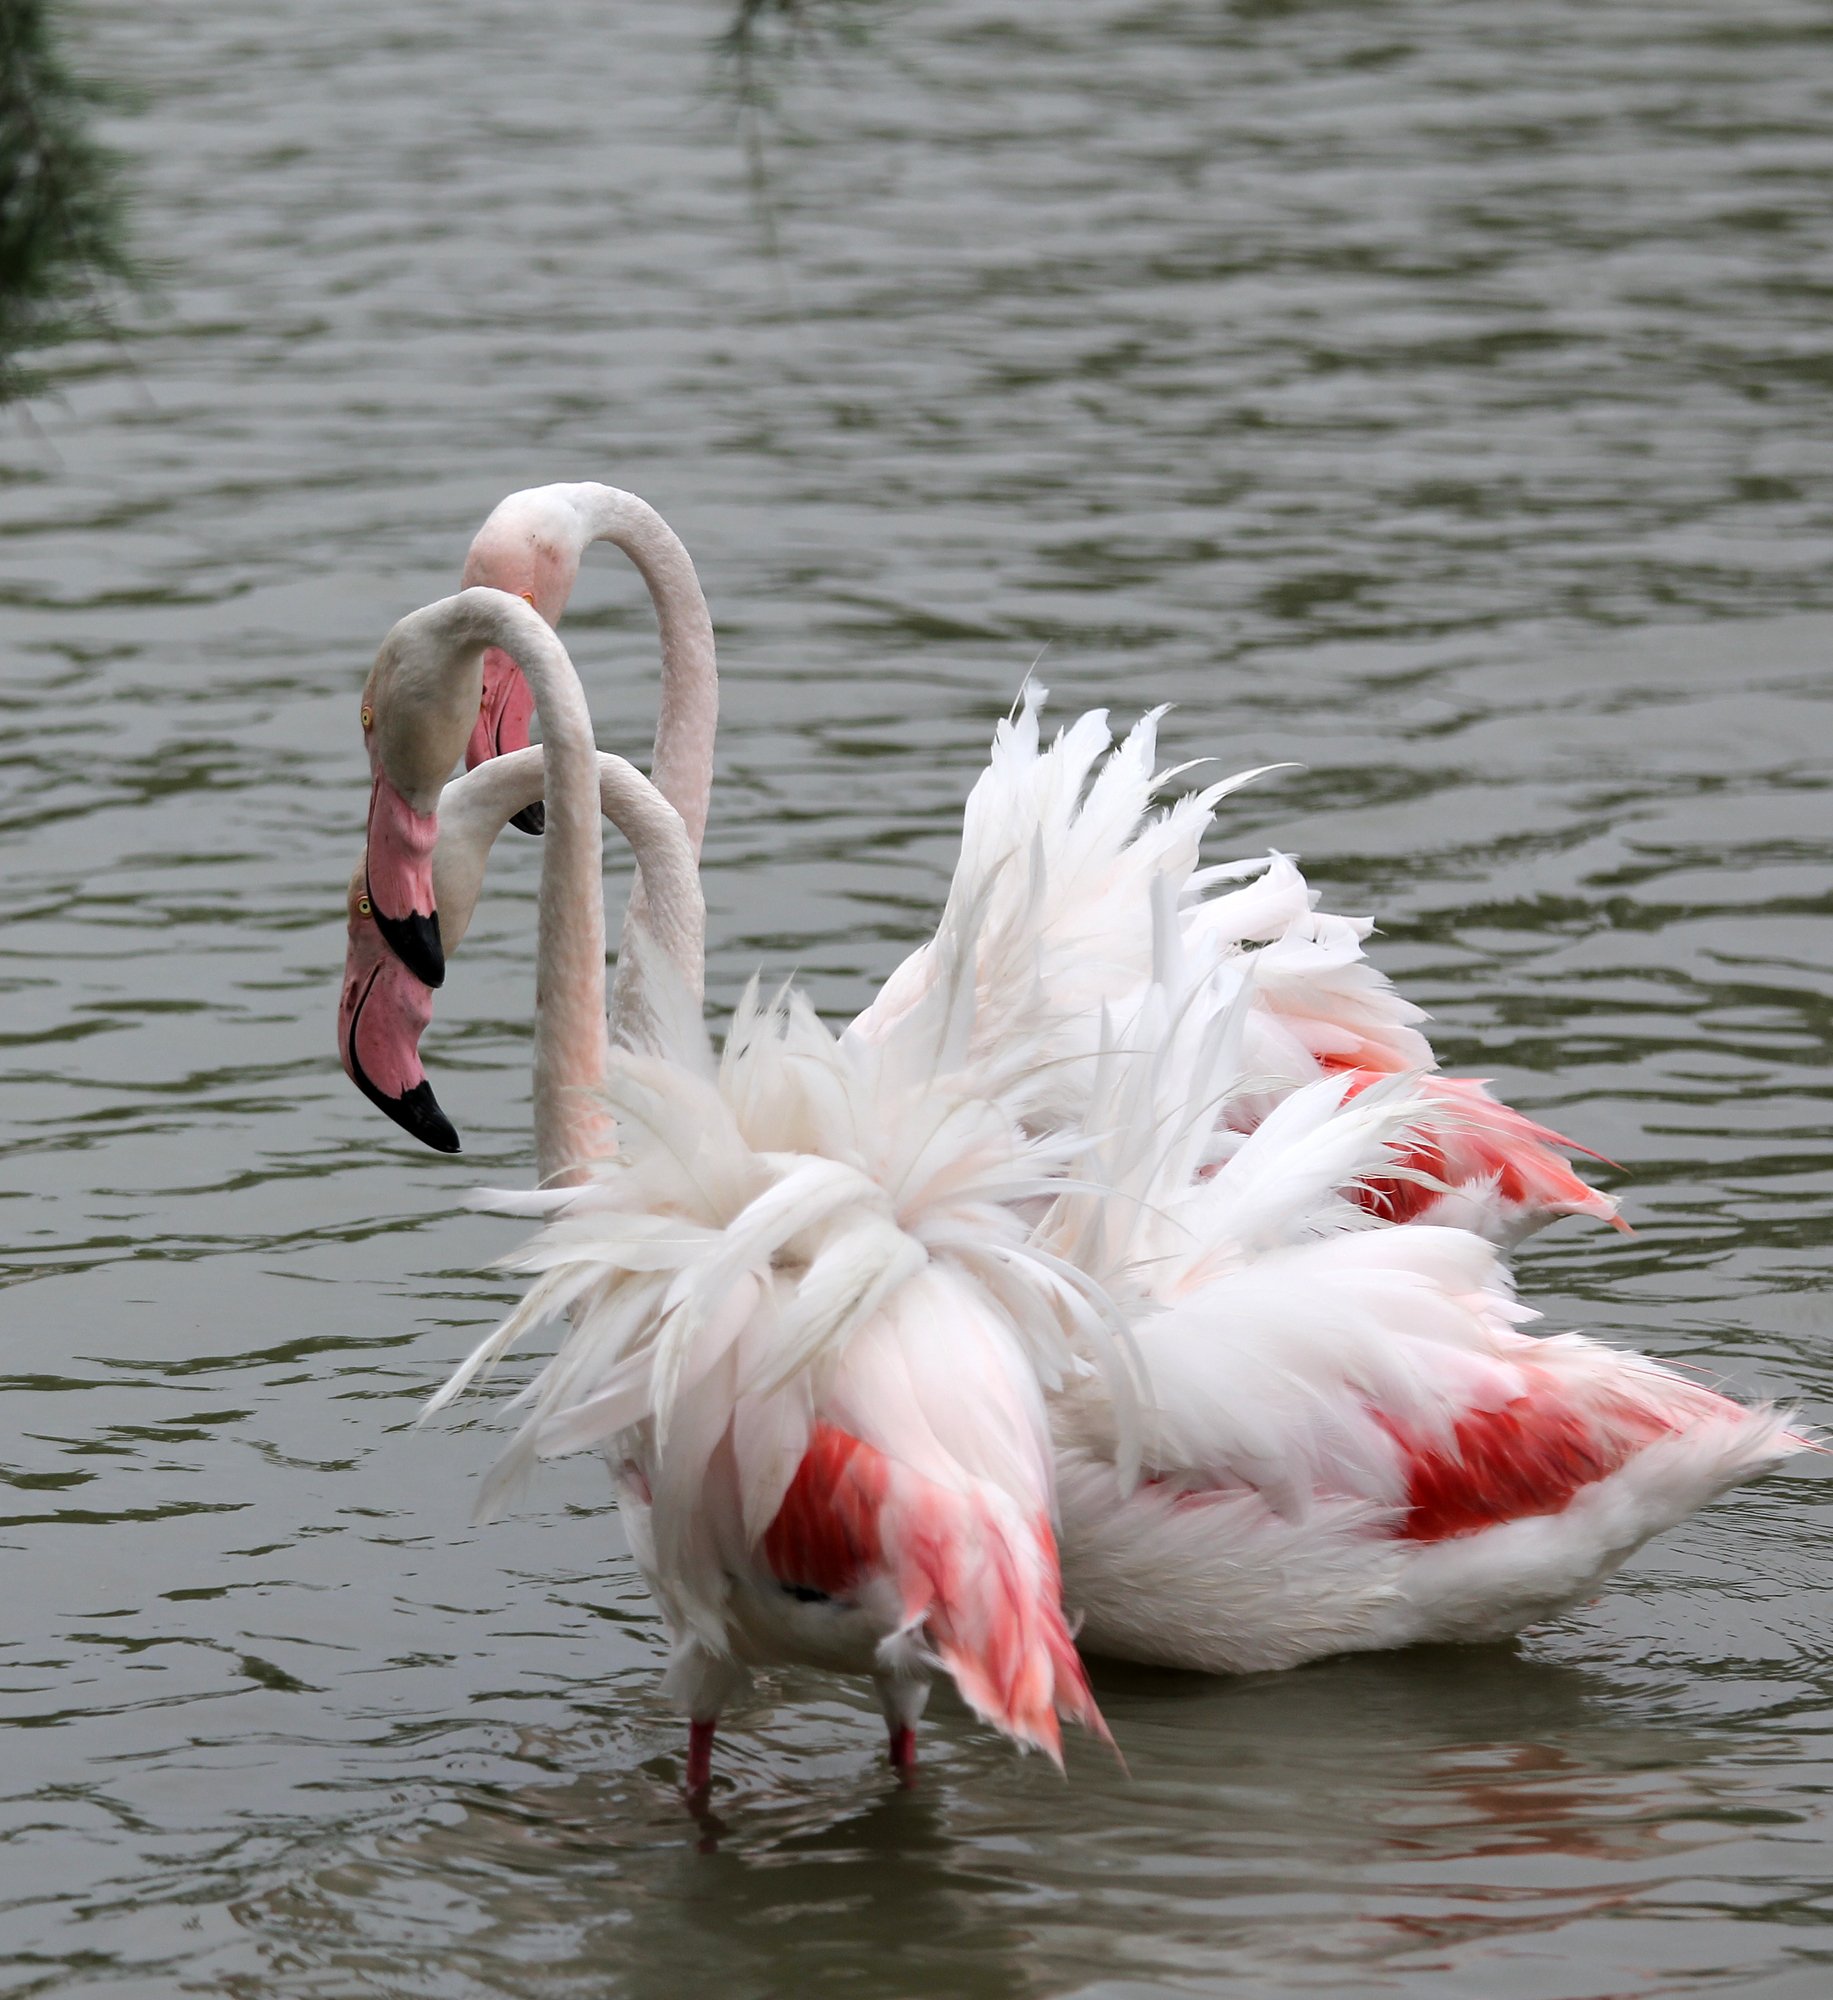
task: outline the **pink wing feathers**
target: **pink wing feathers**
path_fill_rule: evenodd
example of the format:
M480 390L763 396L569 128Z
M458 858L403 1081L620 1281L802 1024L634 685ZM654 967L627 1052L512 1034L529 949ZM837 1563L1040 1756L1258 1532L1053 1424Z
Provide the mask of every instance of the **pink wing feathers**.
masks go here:
M781 1506L760 1544L761 1556L778 1583L832 1598L850 1598L883 1577L896 1591L903 1625L921 1632L971 1708L1007 1734L1061 1762L1060 1713L1109 1740L1061 1608L1056 1545L1047 1510L1028 1521L1006 1496L976 1481L961 1487L941 1485L830 1423L818 1423Z
M1370 1177L1356 1191L1356 1199L1377 1219L1398 1224L1434 1216L1445 1190L1470 1190L1470 1198L1524 1224L1511 1231L1505 1221L1497 1225L1503 1234L1518 1234L1555 1217L1585 1215L1628 1233L1612 1197L1582 1180L1564 1154L1585 1149L1491 1097L1481 1081L1432 1075L1423 1079L1420 1086L1428 1116L1398 1155L1399 1175ZM1377 1070L1347 1069L1352 1095L1376 1081Z

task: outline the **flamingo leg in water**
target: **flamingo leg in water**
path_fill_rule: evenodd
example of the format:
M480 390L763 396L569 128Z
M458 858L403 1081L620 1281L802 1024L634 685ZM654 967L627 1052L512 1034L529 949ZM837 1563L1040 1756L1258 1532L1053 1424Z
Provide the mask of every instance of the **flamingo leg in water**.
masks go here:
M691 1721L685 1781L685 1789L690 1797L705 1793L710 1787L712 1752L716 1728L716 1718Z

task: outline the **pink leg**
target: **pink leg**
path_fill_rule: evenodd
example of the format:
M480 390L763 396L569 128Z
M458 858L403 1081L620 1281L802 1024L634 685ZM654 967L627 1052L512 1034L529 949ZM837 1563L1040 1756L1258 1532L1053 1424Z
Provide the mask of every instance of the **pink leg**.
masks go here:
M909 1724L891 1726L889 1733L889 1762L906 1785L914 1783L917 1765L915 1728Z
M705 1793L710 1787L712 1752L717 1718L691 1721L685 1781L685 1789L690 1797Z

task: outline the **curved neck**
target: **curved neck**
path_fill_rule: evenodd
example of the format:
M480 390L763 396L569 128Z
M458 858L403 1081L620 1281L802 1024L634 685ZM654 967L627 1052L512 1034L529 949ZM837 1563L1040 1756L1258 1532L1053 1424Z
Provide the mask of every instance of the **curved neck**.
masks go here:
M650 929L692 1002L699 1005L704 981L704 905L693 850L678 814L640 772L623 759L601 751L597 756L600 809L628 842L646 888ZM446 786L438 804L439 834L433 860L434 887L448 956L456 949L468 929L481 889L489 852L510 819L546 796L545 755L539 745L488 760ZM621 965L611 1013L613 1039L639 1039L625 965Z
M578 517L585 539L613 542L632 560L648 589L658 622L662 668L657 728L650 779L679 815L696 859L701 851L710 801L718 702L715 644L710 614L690 555L680 539L650 504L623 489L587 482L560 489Z
M645 926L698 1019L704 997L705 909L695 847L679 814L654 784L621 758L601 753L599 767L601 808L629 841L639 869L625 923L610 1017L613 1040L628 1046L666 1048L668 1039L658 1032L658 1000L645 981L646 957L640 932Z
M577 482L526 489L501 501L474 538L464 570L467 578L525 592L544 618L557 623L576 580L580 558L593 540L609 540L625 552L643 577L657 615L662 659L662 677L651 777L658 790L679 815L695 860L700 854L710 800L718 700L715 646L710 615L688 550L652 506L632 493L595 482ZM630 998L639 975L629 968L643 956L638 932L648 923L648 876L639 876L632 888L620 948L619 995Z
M603 1100L608 1054L605 1023L606 961L597 752L587 705L573 664L556 635L532 608L496 590L464 590L456 602L472 601L491 627L484 640L509 652L528 678L544 736L547 818L539 891L533 1096L538 1172L543 1185L576 1185L586 1178L586 1168L614 1150L615 1129Z

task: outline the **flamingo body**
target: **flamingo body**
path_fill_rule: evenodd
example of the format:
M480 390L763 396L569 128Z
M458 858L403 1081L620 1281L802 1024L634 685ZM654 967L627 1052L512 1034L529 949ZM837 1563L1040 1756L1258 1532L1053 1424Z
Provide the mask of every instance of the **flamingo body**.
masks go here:
M1643 1358L1575 1336L1528 1335L1495 1250L1562 1212L1615 1217L1561 1156L1565 1143L1464 1080L1436 1077L1420 1019L1364 957L1368 924L1322 912L1288 857L1200 869L1197 846L1231 779L1154 813L1156 713L1115 746L1099 713L1042 746L1033 689L969 799L960 861L940 928L838 1040L797 1000L743 1003L722 1056L705 1045L695 980L646 967L643 899L626 930L622 1048L603 1048L603 934L571 923L597 833L570 665L524 605L473 589L440 612L468 649L462 669L430 676L449 710L483 639L518 649L567 736L554 794L568 873L543 867L542 958L567 1015L536 1041L543 1193L499 1200L546 1225L519 1259L530 1293L434 1399L437 1409L544 1318L569 1322L556 1354L521 1397L531 1414L485 1490L488 1512L537 1458L593 1448L612 1463L632 1546L673 1637L667 1685L690 1717L689 1788L705 1786L715 1716L756 1667L788 1662L871 1676L903 1771L930 1679L945 1672L983 1720L1060 1761L1062 1719L1106 1735L1071 1638L1067 1603L1097 1651L1217 1672L1284 1666L1337 1651L1500 1636L1581 1598L1646 1538L1804 1444L1771 1409L1746 1409ZM683 550L632 496L581 486L513 496L472 550L495 581L538 529L542 556L525 598L552 621L586 542L602 532L650 561L669 660L656 777L680 808L671 838L692 860L711 772L711 638ZM437 919L428 783L393 717L372 743L383 843L410 911ZM513 704L504 674L483 696L484 748L500 749ZM371 679L429 702L408 671ZM377 928L411 968L415 938ZM482 857L453 876L474 900Z
M975 1080L939 1085L930 1058L958 1040L962 980L950 978L883 1050L842 1050L802 1003L744 1007L717 1066L700 1027L698 900L683 927L694 962L672 971L646 917L626 929L641 1015L619 1009L615 1055L606 1035L599 811L637 781L619 809L657 891L692 848L679 814L629 768L597 756L565 649L524 602L475 586L398 623L379 652L363 704L377 785L406 798L433 827L448 795L460 848L442 874L468 920L493 822L523 774L482 772L431 793L424 773L452 761L478 699L483 652L501 647L525 669L551 739L538 761L549 807L540 901L535 1099L544 1192L511 1205L557 1218L524 1262L542 1273L521 1310L453 1377L437 1408L538 1318L562 1312L570 1331L531 1391L536 1410L487 1495L540 1453L596 1446L618 1463L632 1540L676 1638L668 1681L690 1714L690 1782L704 1785L717 1709L754 1664L799 1661L871 1673L885 1707L895 1762L905 1770L930 1673L946 1670L974 1709L1022 1744L1060 1758L1059 1715L1102 1727L1061 1609L1043 1389L1073 1362L1058 1318L1059 1277L1027 1254L1012 1200L1053 1164ZM343 1050L359 1082L363 1008L401 947L353 885Z
M983 1054L1005 1039L1046 1041L1062 1080L1045 1109L1063 1122L1083 1123L1104 1009L1132 1010L1150 982L1167 935L1154 919L1155 897L1178 912L1170 948L1196 966L1252 987L1243 1065L1253 1084L1231 1099L1228 1130L1245 1134L1290 1092L1325 1075L1349 1073L1358 1089L1381 1076L1436 1068L1419 1009L1403 999L1362 952L1370 923L1322 912L1292 859L1281 854L1200 869L1197 849L1221 799L1260 773L1242 773L1152 812L1153 792L1171 776L1156 767L1156 710L1115 746L1103 711L1086 713L1045 746L1039 725L1044 690L1028 685L1018 713L997 730L989 764L970 794L944 924L985 908L977 1032ZM1372 1191L1384 1220L1453 1220L1507 1245L1563 1214L1615 1220L1615 1202L1582 1181L1558 1151L1567 1142L1497 1102L1477 1082L1432 1077L1410 1168L1434 1172L1427 1195ZM936 972L934 940L911 953L848 1032L868 1042L884 1033L927 989Z
M1408 1300L1382 1324L1384 1374L1413 1362L1421 1379L1377 1385L1346 1355L1319 1358L1295 1385L1290 1343L1270 1324L1259 1342L1224 1292L1197 1295L1144 1340L1151 1412L1214 1410L1221 1392L1253 1428L1246 1440L1226 1418L1147 1459L1144 1479L1129 1486L1087 1413L1060 1410L1057 1470L1067 1599L1084 1614L1081 1642L1095 1653L1222 1673L1282 1668L1338 1652L1505 1637L1587 1598L1640 1544L1800 1447L1774 1411L1748 1409L1635 1357L1574 1336L1535 1340L1471 1310L1467 1346L1409 1356ZM1366 1281L1356 1287L1358 1312L1378 1297ZM1304 1272L1265 1273L1300 1285Z
M1432 1079L1329 1075L1293 1090L1217 1159L1208 1117L1228 1123L1257 1082L1249 1067L1254 990L1176 955L1171 898L1160 896L1156 976L1129 1012L1109 1018L1086 1109L1085 1193L1060 1196L1039 1234L1126 1305L1138 1405L1118 1410L1095 1374L1068 1379L1052 1403L1066 1590L1094 1651L1215 1672L1284 1667L1335 1652L1503 1636L1579 1601L1645 1540L1805 1445L1773 1409L1744 1407L1645 1358L1575 1334L1531 1335L1494 1243L1445 1225L1382 1226L1371 1211L1369 1188L1418 1189L1408 1175Z
M1062 1330L1064 1280L1030 1254L1016 1203L1058 1164L971 1073L937 1076L933 1053L959 1005L946 985L882 1048L842 1047L800 1002L742 1006L722 1060L714 1064L694 1010L655 999L656 1050L614 1054L608 1095L624 1144L581 1188L502 1201L551 1220L517 1264L537 1276L523 1307L474 1354L434 1402L439 1407L542 1317L565 1311L571 1328L525 1398L532 1412L485 1492L488 1509L539 1456L597 1448L613 1462L632 1549L665 1614L674 1642L666 1685L694 1722L710 1721L759 1666L790 1663L871 1676L903 1769L931 1676L946 1672L972 1710L1022 1745L1061 1758L1060 1718L1105 1734L1064 1617L1045 1391L1083 1368Z

